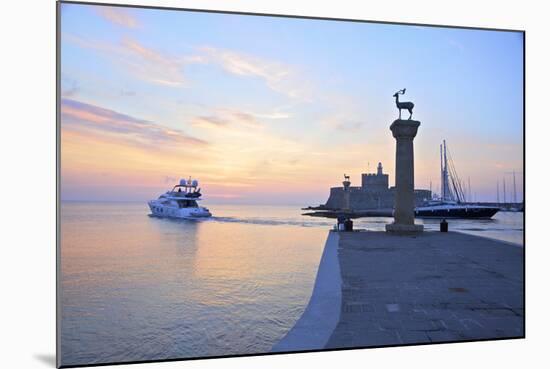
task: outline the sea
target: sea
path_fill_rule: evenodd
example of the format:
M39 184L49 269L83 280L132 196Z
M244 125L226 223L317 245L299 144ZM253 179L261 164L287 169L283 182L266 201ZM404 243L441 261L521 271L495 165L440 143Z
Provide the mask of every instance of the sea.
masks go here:
M306 217L299 206L284 206L207 204L214 217L197 220L178 220L151 216L146 203L61 202L61 204L60 273L60 344L62 365L78 365L266 353L287 333L302 314L309 300L326 238L335 223L334 219ZM499 212L492 220L449 220L450 230L496 239L523 247L523 213ZM354 220L354 227L369 230L382 230L392 218L365 218ZM439 230L439 220L425 220L425 230Z

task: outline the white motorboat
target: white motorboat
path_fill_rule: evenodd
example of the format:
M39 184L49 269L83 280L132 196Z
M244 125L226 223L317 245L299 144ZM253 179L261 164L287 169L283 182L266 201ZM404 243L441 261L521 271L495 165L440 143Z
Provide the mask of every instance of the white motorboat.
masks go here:
M198 186L198 180L189 180L181 179L179 184L173 187L173 189L161 195L158 199L149 201L148 204L153 215L162 217L183 218L199 218L212 216L208 208L197 205L202 195Z

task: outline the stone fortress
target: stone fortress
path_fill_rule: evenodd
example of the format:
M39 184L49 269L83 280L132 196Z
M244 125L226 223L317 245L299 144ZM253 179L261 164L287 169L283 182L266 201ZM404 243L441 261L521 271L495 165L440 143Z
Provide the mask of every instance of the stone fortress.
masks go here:
M350 195L349 206L350 210L387 209L393 209L395 201L395 187L389 187L389 175L383 173L382 163L378 163L377 173L365 173L361 174L362 186L349 186ZM344 187L331 187L329 198L323 207L329 209L342 209L346 207L344 201ZM423 202L431 199L432 195L430 190L416 189L414 191L416 207Z

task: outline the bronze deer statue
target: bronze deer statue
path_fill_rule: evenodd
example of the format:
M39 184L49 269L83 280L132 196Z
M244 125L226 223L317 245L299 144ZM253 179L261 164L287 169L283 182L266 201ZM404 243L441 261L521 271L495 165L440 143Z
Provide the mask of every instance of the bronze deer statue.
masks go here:
M396 103L396 105L399 110L399 119L401 119L401 111L402 109L406 109L410 113L409 120L412 118L414 103L410 102L400 102L399 99L399 95L401 95L405 94L406 90L406 88L403 89L398 91L392 96L395 97Z

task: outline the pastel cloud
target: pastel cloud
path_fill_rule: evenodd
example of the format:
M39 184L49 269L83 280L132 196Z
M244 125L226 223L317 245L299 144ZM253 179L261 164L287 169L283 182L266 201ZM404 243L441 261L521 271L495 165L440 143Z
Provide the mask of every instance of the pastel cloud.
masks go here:
M187 82L183 72L184 67L187 63L200 61L200 58L188 58L176 57L145 46L134 40L128 38L121 41L121 54L125 56L124 62L130 67L134 75L139 76L153 83L162 85L175 87L184 85Z
M326 126L335 129L339 131L348 132L356 132L360 130L365 124L365 122L361 120L348 117L344 115L337 115L335 116L331 116L323 120L322 123Z
M457 48L460 52L464 52L466 49L466 47L462 43L457 41L454 39L448 39L448 42L450 46Z
M64 97L73 97L77 95L80 91L79 85L78 84L76 80L69 78L65 76L61 76L61 95Z
M298 77L296 71L291 67L282 63L230 50L206 46L199 49L205 56L205 60L219 64L224 70L232 74L245 77L254 77L263 80L268 87L276 92L284 94L291 98L301 100L309 101L312 97L312 88L308 82Z
M244 125L249 127L253 126L257 126L260 124L254 115L249 113L233 109L223 108L217 110L211 115L198 116L191 119L191 124L203 127L220 127L240 125Z
M95 8L98 14L107 20L114 24L128 28L132 29L140 27L136 18L131 15L129 11L123 8L103 6L100 6Z
M109 135L115 135L126 140L143 145L166 145L170 146L185 145L207 145L206 141L185 134L178 130L170 129L159 124L146 120L137 118L108 109L71 99L63 98L61 102L61 121L64 129L86 130Z
M291 117L291 115L287 113L279 112L275 112L271 113L266 113L252 114L255 116L259 118L263 118L272 120L287 119Z
M194 117L191 121L192 124L202 126L206 125L206 126L210 125L215 126L223 126L227 125L228 122L216 116L197 116L199 117Z
M186 86L187 80L183 71L188 64L205 63L217 64L227 72L231 74L243 77L257 78L263 81L269 89L293 99L301 101L310 101L314 98L312 83L299 76L298 72L291 66L275 61L226 49L222 49L206 46L199 48L199 53L194 55L173 55L148 47L134 39L126 37L116 44L84 39L70 34L64 34L63 39L84 48L93 49L101 52L107 57L123 67L123 71L130 72L135 77L155 84L174 87Z
M178 87L186 85L187 79L184 73L184 69L187 64L203 62L203 58L199 56L175 56L149 47L131 38L124 38L117 44L91 40L86 39L69 34L64 34L63 39L80 47L98 51L119 66L122 71L129 73L134 77L154 84L171 87Z

